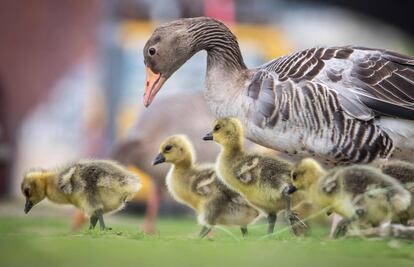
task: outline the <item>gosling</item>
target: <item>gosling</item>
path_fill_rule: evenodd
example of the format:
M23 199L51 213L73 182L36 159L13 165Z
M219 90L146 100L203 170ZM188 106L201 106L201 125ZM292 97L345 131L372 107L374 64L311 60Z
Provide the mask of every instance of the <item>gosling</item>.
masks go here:
M303 190L307 193L309 200L322 210L326 209L328 214L334 212L344 217L338 224L334 231L334 237L337 238L345 235L350 224L357 223L361 226L370 227L375 227L392 219L394 215L406 210L410 206L411 197L410 193L395 179L370 166L362 165L354 165L342 168L338 167L326 172L318 162L310 158L306 158L299 162L294 169L291 176L293 185L298 191Z
M393 220L394 223L399 223L404 225L413 224L414 216L414 164L408 162L402 161L390 161L381 165L380 168L382 172L398 180L404 187L407 190L411 193L411 204L409 208L403 212L397 215Z
M293 165L289 162L273 156L256 153L249 153L244 150L244 138L243 129L240 122L235 118L223 118L216 120L213 124L213 131L204 136L203 140L213 140L221 146L221 151L217 159L216 165L216 169L220 178L229 188L234 190L241 194L250 204L267 214L268 222L267 234L273 233L278 211L286 210L287 216L291 229L296 236L305 233L306 226L291 209L291 194L294 188L290 184L290 173Z
M141 188L141 184L138 177L114 161L104 160L83 160L75 163L53 169L43 170L42 169L27 171L21 184L21 190L26 199L24 212L28 213L34 205L46 198L55 203L62 204L71 204L80 209L90 217L90 229L94 228L99 220L100 230L111 229L106 227L103 218L103 214L121 209Z
M166 162L173 164L166 178L167 188L175 200L192 208L198 214L198 221L203 227L200 233L201 238L206 236L215 225L234 226L240 226L241 231L243 236L247 234L247 226L256 220L259 215L259 211L252 207L238 194L228 189L225 185L221 183L216 174L212 164L198 165L195 162L195 155L193 147L191 143L185 135L173 135L164 140L160 147L159 153L152 164L155 165Z

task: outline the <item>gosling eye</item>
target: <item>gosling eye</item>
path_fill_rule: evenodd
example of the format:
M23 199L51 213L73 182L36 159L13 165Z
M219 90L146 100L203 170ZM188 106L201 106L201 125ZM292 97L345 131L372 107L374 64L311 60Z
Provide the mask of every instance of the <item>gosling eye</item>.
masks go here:
M218 131L222 128L221 127L220 125L216 125L214 128L214 131Z
M172 148L172 145L167 145L164 149L165 152L169 152Z
M295 172L294 171L291 175L291 176L293 180L293 181L297 180L298 174Z
M29 189L27 188L25 189L24 190L24 195L27 197L31 196L30 195Z
M148 49L148 52L150 56L154 56L156 53L156 49L153 47L152 47Z

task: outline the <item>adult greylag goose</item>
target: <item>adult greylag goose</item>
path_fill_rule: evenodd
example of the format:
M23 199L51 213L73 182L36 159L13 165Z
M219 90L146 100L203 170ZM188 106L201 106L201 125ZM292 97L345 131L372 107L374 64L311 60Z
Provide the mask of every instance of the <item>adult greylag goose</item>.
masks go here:
M351 46L333 47L317 47L293 53L276 59L266 64L253 69L248 69L243 60L236 38L224 24L214 19L203 17L181 19L159 26L153 33L143 49L147 75L144 97L144 105L148 107L167 79L190 58L200 50L207 50L207 66L205 100L216 117L238 117L246 130L246 137L256 143L288 153L302 156L311 155L330 163L370 162L377 159L387 159L392 156L397 158L408 159L414 155L414 58L386 50Z

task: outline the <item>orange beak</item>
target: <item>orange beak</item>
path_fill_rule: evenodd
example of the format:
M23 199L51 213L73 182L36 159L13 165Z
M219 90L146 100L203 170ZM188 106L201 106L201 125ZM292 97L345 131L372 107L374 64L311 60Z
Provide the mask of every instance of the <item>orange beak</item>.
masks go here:
M153 72L152 71L149 67L146 67L146 82L144 94L144 106L147 107L151 104L156 95L161 88L165 81L165 78L160 75L162 74L157 74Z

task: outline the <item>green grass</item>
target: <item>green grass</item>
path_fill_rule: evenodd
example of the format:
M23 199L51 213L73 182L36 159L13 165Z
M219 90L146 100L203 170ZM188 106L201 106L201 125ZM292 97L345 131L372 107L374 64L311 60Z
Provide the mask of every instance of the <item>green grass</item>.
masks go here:
M27 267L44 266L87 266L91 267L118 266L160 267L189 266L201 267L206 266L299 266L320 267L363 266L367 267L414 266L414 244L381 240L365 240L359 239L331 240L327 238L325 230L313 231L312 237L302 238L292 237L288 231L280 231L275 236L264 238L265 225L261 224L250 229L249 238L242 239L236 228L228 232L218 229L213 238L201 240L197 237L198 227L192 219L161 219L158 223L159 235L148 236L138 231L138 219L108 220L108 225L112 226L114 230L102 233L98 230L91 231L85 230L75 233L69 230L69 221L61 218L25 217L2 216L0 220L0 266L23 266ZM284 227L279 225L278 230Z

